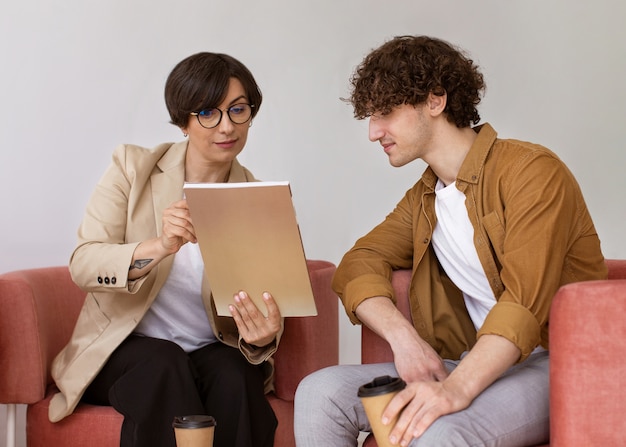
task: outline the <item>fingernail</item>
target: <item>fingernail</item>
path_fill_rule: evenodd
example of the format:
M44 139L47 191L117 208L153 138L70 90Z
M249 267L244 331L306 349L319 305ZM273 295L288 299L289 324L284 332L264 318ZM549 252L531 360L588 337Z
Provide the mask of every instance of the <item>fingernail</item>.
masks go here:
M263 294L263 298L266 300L269 300L270 298L270 294L268 292L264 292Z

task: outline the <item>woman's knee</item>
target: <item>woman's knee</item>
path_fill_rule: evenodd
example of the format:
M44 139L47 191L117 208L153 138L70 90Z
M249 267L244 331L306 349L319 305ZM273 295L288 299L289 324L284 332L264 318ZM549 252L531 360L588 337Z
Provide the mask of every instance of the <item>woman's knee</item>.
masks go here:
M181 364L188 365L189 363L189 358L187 353L177 344L168 340L156 339L152 339L149 345L145 347L142 354L146 362L156 367L166 370L174 366L181 365Z

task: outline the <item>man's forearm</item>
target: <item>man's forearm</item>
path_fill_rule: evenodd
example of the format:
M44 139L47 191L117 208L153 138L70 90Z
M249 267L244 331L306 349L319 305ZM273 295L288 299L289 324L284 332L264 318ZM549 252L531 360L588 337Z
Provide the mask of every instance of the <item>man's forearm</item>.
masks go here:
M420 381L444 381L448 374L441 358L429 344L421 338L412 324L397 308L389 298L383 297L373 297L362 302L356 309L357 316L363 323L389 343L393 353L395 366L400 376L407 382Z
M356 309L356 313L359 320L378 335L389 343L393 350L396 345L406 339L407 332L417 335L415 330L411 324L402 314L395 305L389 298L380 296L369 298L362 302Z
M448 377L445 382L445 386L455 394L462 396L467 400L468 405L483 391L499 378L504 372L517 362L521 354L519 348L507 339L497 335L483 335L467 355L461 361L457 367Z

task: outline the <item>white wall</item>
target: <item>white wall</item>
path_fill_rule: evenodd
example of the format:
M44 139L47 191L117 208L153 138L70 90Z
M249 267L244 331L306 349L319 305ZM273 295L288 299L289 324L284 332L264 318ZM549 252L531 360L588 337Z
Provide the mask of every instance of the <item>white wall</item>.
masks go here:
M397 34L431 34L463 45L483 68L489 86L480 113L505 137L515 137L545 144L563 157L580 181L608 257L626 257L626 240L623 236L626 153L622 137L626 98L626 4L618 0L584 2L534 0L516 1L321 0L213 1L118 0L49 2L41 0L22 0L0 4L0 171L0 271L67 263L75 241L75 232L89 194L108 163L114 145L124 142L147 145L182 139L179 131L169 124L162 97L164 80L174 64L191 53L205 50L231 53L250 67L265 93L263 108L255 122L242 161L263 180L291 180L307 256L338 262L353 241L385 216L406 189L416 181L424 167L419 161L401 169L391 168L378 145L367 142L367 123L353 120L350 107L338 99L348 94L348 77L369 50ZM358 333L342 314L341 362L359 362Z
M348 78L365 53L397 34L431 34L463 45L483 68L489 88L480 113L505 137L523 138L549 146L566 161L580 181L608 257L626 257L623 223L626 219L623 129L626 98L626 4L619 0L585 2L533 0L517 1L319 0L213 1L117 0L52 2L41 0L4 1L0 7L0 125L2 141L0 156L0 271L67 263L75 241L75 232L90 193L109 161L114 145L124 142L151 146L160 142L183 139L179 130L169 124L162 97L165 78L176 62L197 51L228 52L250 66L266 97L260 114L255 121L242 162L264 180L291 180L307 256L337 262L357 237L381 220L425 168L420 161L399 169L391 168L379 146L367 141L367 123L353 120L351 108L338 98L348 95ZM357 332L342 314L342 362L359 361Z

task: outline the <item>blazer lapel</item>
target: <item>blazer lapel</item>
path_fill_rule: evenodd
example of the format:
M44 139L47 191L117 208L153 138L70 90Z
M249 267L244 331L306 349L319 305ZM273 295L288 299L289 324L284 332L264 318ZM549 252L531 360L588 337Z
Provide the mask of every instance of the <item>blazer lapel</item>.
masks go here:
M170 148L157 163L150 180L151 184L157 234L161 234L162 228L162 212L174 202L183 199L183 192L185 160L185 156L187 148L187 141L173 144Z
M156 165L153 173L150 178L150 182L152 193L154 217L158 236L162 234L162 212L173 203L183 198L183 193L185 158L187 147L187 141L183 141L172 145L163 155ZM157 274L153 290L160 290L167 278L171 269L174 257L168 255L157 267ZM146 303L149 308L156 295Z

